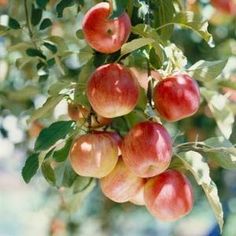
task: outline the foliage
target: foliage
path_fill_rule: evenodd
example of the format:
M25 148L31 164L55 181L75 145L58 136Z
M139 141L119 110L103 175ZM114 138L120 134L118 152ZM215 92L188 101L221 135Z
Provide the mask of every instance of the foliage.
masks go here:
M129 67L135 67L146 71L149 76L150 69L157 71L163 76L182 71L187 72L198 82L201 89L202 98L200 111L196 116L207 116L200 112L209 108L211 124L217 125L217 131L206 135L205 140L199 141L196 134L196 141L188 141L186 136L178 136L179 130L184 133L182 121L172 129L172 135L174 139L175 157L172 164L177 160L177 168L189 171L203 189L215 214L221 230L223 226L223 212L216 185L211 178L209 163L213 160L215 164L223 168L230 169L236 169L236 151L232 135L236 110L235 105L226 94L222 94L222 88L228 88L235 89L236 83L223 71L228 61L224 58L212 60L199 58L197 61L185 56L184 43L179 44L178 35L190 34L194 37L209 50L216 52L218 48L214 46L212 34L208 30L208 23L200 13L187 10L184 1L160 0L128 0L112 0L113 11L110 17L115 18L127 11L132 20L132 33L128 42L123 45L120 51L109 55L96 52L86 44L81 27L81 20L88 9L99 1L67 0L56 1L38 0L24 0L24 5L17 2L6 12L7 22L0 21L0 40L3 40L8 52L4 59L7 63L8 68L7 77L0 86L0 108L26 117L29 123L39 120L47 126L40 133L35 142L34 150L29 150L29 154L22 171L23 178L27 184L40 168L47 182L58 189L62 187L73 189L76 198L90 186L90 192L94 183L93 179L82 177L75 174L68 161L69 151L75 137L88 132L88 124L80 124L70 120L67 116L57 119L52 115L58 104L64 101L71 101L91 109L86 96L86 84L92 72L100 65L112 62L118 62ZM145 119L151 119L158 120L167 125L152 108L150 102L150 94L144 94L134 111L128 115L114 119L108 129L117 130L124 135L135 124ZM45 102L39 107L34 104L39 94L44 96ZM214 42L218 45L217 38Z

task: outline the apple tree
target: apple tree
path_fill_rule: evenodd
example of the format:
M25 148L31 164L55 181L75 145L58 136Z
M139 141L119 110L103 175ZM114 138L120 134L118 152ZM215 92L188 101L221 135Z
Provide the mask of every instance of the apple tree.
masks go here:
M2 83L0 89L0 104L3 118L6 113L14 114L24 121L25 128L29 130L24 144L28 151L25 163L22 167L22 177L27 184L36 173L40 173L50 185L65 197L64 204L68 206L73 199L87 198L95 186L99 186L106 197L118 203L131 202L138 205L144 205L153 216L162 221L174 221L189 214L194 206L194 188L202 188L216 217L221 233L223 229L224 215L217 185L211 176L211 171L236 168L235 129L234 119L236 114L235 97L236 82L232 78L232 72L226 72L228 60L233 54L227 47L233 44L235 56L235 41L226 42L224 38L220 37L216 21L220 19L208 18L203 13L202 9L214 11L221 15L221 20L227 16L227 22L235 21L236 5L234 1L213 1L209 3L179 0L112 0L108 1L84 0L24 0L20 1L0 1L2 6L0 21L0 40L7 50L3 55L0 64ZM224 43L224 48L220 47Z

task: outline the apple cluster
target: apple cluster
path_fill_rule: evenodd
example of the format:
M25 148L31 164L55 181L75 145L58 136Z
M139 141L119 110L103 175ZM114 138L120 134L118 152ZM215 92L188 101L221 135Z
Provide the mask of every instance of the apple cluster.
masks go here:
M123 116L133 111L137 104L140 94L140 87L148 87L140 82L139 73L133 73L131 69L117 63L113 63L99 66L89 78L86 92L93 114L86 108L80 105L69 104L68 112L71 119L82 122L90 118L90 131L86 134L80 136L75 140L70 152L70 161L73 169L78 175L99 178L101 189L105 196L114 201L120 203L129 201L138 205L145 205L152 215L161 220L166 221L176 220L189 213L193 206L193 196L192 187L185 175L178 170L169 168L173 153L172 140L167 130L162 124L149 120L141 122L132 127L123 139L118 133L112 131L96 130L96 129L110 124L113 118ZM152 72L158 80L153 90L153 100L155 108L161 118L172 123L192 115L199 109L200 97L198 85L187 73L177 73L162 79L157 72ZM101 53L112 53L118 51L128 39L131 29L131 23L129 17L126 13L115 19L109 19L111 11L109 3L103 2L91 8L84 17L82 26L85 39L92 48Z

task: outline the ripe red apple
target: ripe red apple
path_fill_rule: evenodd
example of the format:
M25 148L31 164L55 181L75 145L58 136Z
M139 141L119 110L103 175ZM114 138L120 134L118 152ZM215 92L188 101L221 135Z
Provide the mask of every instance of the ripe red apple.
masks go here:
M85 123L88 118L89 114L89 110L82 106L78 104L69 103L68 106L68 114L71 119L77 121L82 124ZM103 117L99 115L92 115L91 118L91 128L97 128L108 125L112 122L112 119Z
M97 4L93 7L86 13L82 23L82 27L85 39L90 46L96 50L100 52L108 54L118 51L124 43L128 40L131 30L131 24L130 19L127 13L123 13L122 15L115 19L110 19L111 9L110 4L106 2L102 2Z
M236 1L234 0L211 0L212 5L218 10L228 14L231 15L236 15Z
M200 103L200 95L199 88L195 80L192 79L189 75L185 74L175 74L171 76L164 79L158 83L154 89L153 99L155 104L155 107L161 116L168 121L172 122L177 121L190 116L194 114L198 110Z
M111 118L121 116L127 114L133 110L136 105L138 101L139 95L139 86L136 78L132 76L131 72L126 68L118 64L106 64L96 69L88 82L87 89L87 93L88 99L92 107L96 113L102 116L107 118Z
M94 130L93 133L96 134L106 134L110 136L117 145L118 147L118 154L121 155L121 148L123 140L121 136L116 132L108 131L100 131Z
M118 147L115 141L109 135L104 133L98 134L88 134L80 136L74 143L70 152L70 160L72 167L76 173L82 176L86 176L100 178L105 176L109 174L115 166L118 160Z
M161 124L154 122L149 121L145 121L137 124L133 127L125 137L122 146L122 153L124 161L129 168L138 176L146 178L154 176L161 173L167 169L171 160L172 152L172 143L171 138L167 131Z
M145 205L144 196L144 186L143 186L134 197L132 197L129 201L134 204L137 205L141 206Z
M128 168L123 161L121 157L116 166L111 172L111 173L100 180L101 189L105 196L114 201L120 203L128 201L138 193L138 191L143 187L144 183L143 179L130 172Z
M150 213L160 220L165 221L173 221L178 219L188 214L191 210L193 206L193 193L191 184L185 176L179 172L175 170L168 170L163 173L147 181L144 188L144 198L146 206Z

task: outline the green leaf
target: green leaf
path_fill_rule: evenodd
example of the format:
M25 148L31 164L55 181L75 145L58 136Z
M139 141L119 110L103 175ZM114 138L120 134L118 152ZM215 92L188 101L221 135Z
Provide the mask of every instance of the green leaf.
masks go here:
M39 167L39 153L34 153L32 154L27 158L24 166L22 170L22 176L25 182L28 183L29 183L31 179L36 173Z
M80 29L76 31L76 37L79 39L84 39L84 35L82 29Z
M41 151L49 149L52 146L58 141L65 138L69 133L71 133L74 129L75 122L71 121L59 121L52 124L47 128L44 128L40 133L35 143L34 151Z
M26 54L31 57L39 57L45 59L47 58L42 54L43 53L39 50L34 48L29 48L26 50Z
M187 169L192 173L195 178L197 182L203 189L214 212L220 227L221 233L223 226L224 222L223 215L223 211L221 203L218 194L217 186L215 184L212 180L210 176L210 171L209 167L202 156L198 153L193 151L188 151L190 152L182 153L178 154L178 156L182 161Z
M21 89L17 90L10 91L7 93L8 97L10 100L19 101L26 101L31 98L32 98L37 95L38 95L39 91L39 88L35 86L30 85L28 86L27 86Z
M43 11L41 11L43 10L39 8L35 8L34 4L32 4L31 17L31 22L33 26L34 26L38 25L41 20Z
M73 0L62 0L57 4L56 9L58 16L59 17L63 17L63 13L65 8L73 6L75 3L75 1Z
M140 48L149 44L151 44L155 42L155 40L151 38L138 38L140 39L135 39L127 43L123 44L123 46L121 48L121 56L123 56L132 52Z
M213 116L222 134L228 139L231 135L234 122L234 114L231 110L229 106L229 102L226 96L222 95L215 91L211 91L211 90L205 88L201 88L201 94L203 95L207 102Z
M69 154L70 150L71 147L73 142L73 138L69 138L66 142L64 146L64 147L59 150L55 151L53 155L53 159L54 159L58 162L62 162L66 160Z
M146 118L143 112L144 111L134 110L133 111L129 113L129 114L125 116L125 119L129 128L131 128L135 125L141 122L146 120Z
M236 81L230 80L231 79L225 80L227 79L220 79L222 80L217 80L218 85L222 87L228 88L236 90Z
M37 5L41 8L44 9L45 9L47 4L48 4L49 0L36 0Z
M215 137L205 140L203 143L208 146L209 146L210 150L208 148L208 152L207 150L206 155L222 167L228 169L236 169L236 149L231 142L223 137Z
M126 0L113 0L111 1L112 3L112 13L110 17L111 18L113 19L119 17L125 10L128 4L128 1Z
M53 109L54 109L57 104L63 99L64 95L57 95L49 97L45 103L44 102L43 106L34 111L31 116L28 122L29 122L29 123L42 117Z
M168 24L174 23L172 24L177 24L183 27L189 28L199 34L211 47L214 46L212 35L208 32L208 22L203 20L201 16L194 13L190 11L185 11L187 12L181 12L176 15L173 19L173 22L171 22ZM164 26L160 26L160 28L162 27Z
M87 177L77 176L76 179L73 184L73 193L76 194L82 192L88 188L92 183L94 180L93 178L89 177Z
M12 29L16 29L16 30L21 28L21 27L17 20L11 17L9 17L9 19L8 26Z
M64 89L68 89L66 88L70 87L71 83L70 81L57 81L57 82L53 84L50 86L48 91L49 95L56 96Z
M85 91L86 84L90 77L92 73L95 69L93 64L91 59L88 63L83 66L79 75L78 81L80 85L85 85L83 86L77 86L75 90L74 98L76 103L80 104L86 107L89 107L90 105L87 98L86 93L86 89Z
M56 186L59 187L71 187L73 184L77 176L77 175L72 168L70 163L71 162L67 161L59 164L58 165L55 170L56 180Z
M153 16L154 18L154 27L157 28L167 24L172 21L175 14L175 10L173 0L156 0L155 2L151 7L154 12ZM159 32L163 39L168 40L171 36L173 32L173 25L169 25L165 27L160 29Z
M52 22L49 18L45 18L45 20L44 18L39 27L40 30L44 30L49 27L52 26Z
M54 54L57 53L57 48L54 44L46 42L45 41L43 45L48 49Z
M44 161L41 166L41 170L44 177L49 184L54 185L55 185L56 181L56 180L53 168L51 166L50 161Z
M7 35L7 33L10 29L8 27L1 25L0 26L0 36L4 36L6 33Z
M187 70L188 73L197 80L201 81L202 82L206 82L215 81L216 77L220 75L225 67L227 62L227 60L213 61L207 61L201 60L196 63Z

